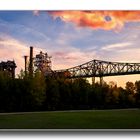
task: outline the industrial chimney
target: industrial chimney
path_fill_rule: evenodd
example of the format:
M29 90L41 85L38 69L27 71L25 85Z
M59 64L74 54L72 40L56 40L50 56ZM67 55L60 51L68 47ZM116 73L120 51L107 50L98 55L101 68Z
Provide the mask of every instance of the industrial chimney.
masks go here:
M24 56L25 62L25 76L27 76L27 57L29 56Z
M32 78L33 74L33 48L34 47L30 46L30 53L29 66L29 74Z

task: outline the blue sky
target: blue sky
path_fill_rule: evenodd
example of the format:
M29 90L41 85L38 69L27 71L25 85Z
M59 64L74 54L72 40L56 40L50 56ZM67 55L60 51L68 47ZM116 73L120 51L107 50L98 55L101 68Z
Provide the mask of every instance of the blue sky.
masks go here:
M140 62L140 54L139 56L140 48L139 46L140 42L140 22L139 20L140 18L133 15L132 18L126 19L121 19L116 16L115 15L111 17L108 13L104 17L105 23L97 27L96 26L92 27L87 25L85 27L85 21L81 24L82 19L80 17L80 25L77 16L76 21L72 18L68 19L70 17L64 17L58 14L50 14L49 12L45 11L36 12L32 11L0 11L0 61L9 59L10 60L14 59L18 66L16 71L18 74L21 68L25 69L24 68L24 62L23 55L29 55L29 46L34 46L35 50L34 54L39 53L41 49L47 53L52 56L52 69L62 69L72 67L84 63L93 59L99 59L108 61L131 62ZM123 82L128 81L132 81L139 80L140 76L136 75L131 76L124 76ZM118 84L122 83L122 76L120 77L116 77L106 78L108 82L115 79ZM104 24L110 24L111 28L107 27L107 30ZM114 28L114 22L118 22ZM103 16L97 14L97 16ZM120 25L118 30L118 24ZM117 30L115 29L117 25Z

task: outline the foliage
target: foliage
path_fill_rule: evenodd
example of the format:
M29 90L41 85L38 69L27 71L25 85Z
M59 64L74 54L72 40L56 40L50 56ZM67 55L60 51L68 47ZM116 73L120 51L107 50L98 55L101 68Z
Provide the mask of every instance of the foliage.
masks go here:
M65 79L63 76L59 77L44 77L40 72L36 71L33 76L26 75L22 69L17 79L10 78L6 72L0 72L0 112L8 112L25 111L48 110L59 110L92 109L101 109L124 108L131 108L140 107L140 81L136 81L135 83L127 82L125 89L117 86L112 80L109 85L104 82L101 86L98 82L92 85L84 78L70 79Z
M45 99L45 90L46 90L44 77L41 75L37 73L35 75L32 79L27 77L23 77L18 79L13 79L9 77L3 75L3 73L0 73L0 112L5 112L22 111L26 111L39 110L43 103Z

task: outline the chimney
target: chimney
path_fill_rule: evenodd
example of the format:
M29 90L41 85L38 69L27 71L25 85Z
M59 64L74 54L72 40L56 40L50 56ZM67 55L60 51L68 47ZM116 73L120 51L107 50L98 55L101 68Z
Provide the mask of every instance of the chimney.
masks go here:
M33 48L34 47L30 46L30 54L29 67L29 74L32 78L33 74Z
M24 56L25 62L25 76L27 76L27 57L29 56Z

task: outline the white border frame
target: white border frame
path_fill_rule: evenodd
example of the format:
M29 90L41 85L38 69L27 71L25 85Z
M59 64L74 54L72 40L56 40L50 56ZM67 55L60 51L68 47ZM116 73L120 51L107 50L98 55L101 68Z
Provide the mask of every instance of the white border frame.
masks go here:
M140 10L140 0L0 0L0 10Z

